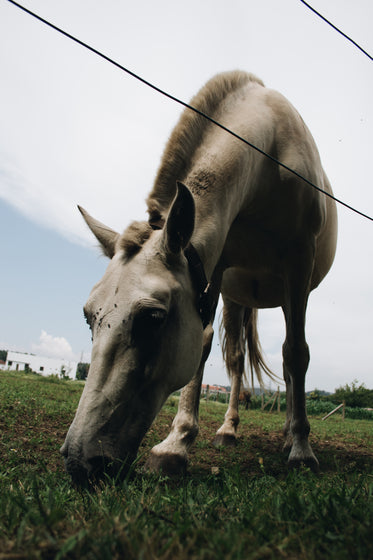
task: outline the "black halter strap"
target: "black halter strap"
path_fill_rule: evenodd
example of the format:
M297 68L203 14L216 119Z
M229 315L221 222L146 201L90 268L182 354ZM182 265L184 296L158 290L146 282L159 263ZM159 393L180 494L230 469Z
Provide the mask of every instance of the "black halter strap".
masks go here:
M212 314L213 303L211 293L211 286L206 277L203 264L197 251L193 245L190 242L185 249L184 254L187 260L193 284L198 295L198 301L197 306L202 322L204 328L209 324Z
M207 280L202 261L197 251L193 245L190 242L184 250L184 254L187 260L192 282L198 296L197 307L204 329L209 323L212 316L213 304L211 292L211 284ZM150 226L155 230L163 229L165 221L161 219L158 221L149 221Z

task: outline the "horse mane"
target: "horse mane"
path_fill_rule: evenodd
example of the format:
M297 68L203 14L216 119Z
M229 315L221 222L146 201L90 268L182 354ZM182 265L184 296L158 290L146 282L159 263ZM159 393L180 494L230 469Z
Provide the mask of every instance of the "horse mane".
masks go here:
M205 132L211 123L200 115L189 109L185 109L170 136L165 148L152 190L147 199L149 222L156 222L165 217L169 207L176 193L176 181L184 179L190 167L193 155L201 143ZM227 95L241 88L250 82L256 83L264 86L263 82L252 74L240 71L233 71L219 74L212 78L193 98L189 104L195 108L211 117L215 115L220 105Z
M133 256L138 253L142 246L149 238L153 230L148 222L142 221L133 221L127 228L120 237L119 242L119 248L123 250L128 258Z

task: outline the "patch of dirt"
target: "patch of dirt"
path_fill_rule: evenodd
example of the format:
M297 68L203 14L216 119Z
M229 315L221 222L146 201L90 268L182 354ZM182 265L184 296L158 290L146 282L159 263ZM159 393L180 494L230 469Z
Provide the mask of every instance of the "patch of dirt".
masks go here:
M190 453L189 471L191 475L196 474L207 475L219 469L236 465L248 476L256 476L264 472L277 477L286 475L288 471L286 465L287 455L282 451L283 437L280 431L264 429L253 424L245 425L240 428L236 447L216 448L211 444L220 423L208 415L208 420L202 415L199 435ZM3 468L12 467L32 468L36 471L64 472L63 461L59 454L59 449L63 442L73 417L51 416L39 409L31 416L19 406L19 410L10 410L0 418L0 460ZM373 472L373 449L365 439L359 442L336 440L321 441L311 433L311 444L320 463L321 473ZM175 406L173 410L162 410L141 444L139 452L139 466L143 465L151 448L167 436L176 410Z
M214 420L201 417L200 433L190 452L189 461L189 473L211 474L215 469L239 465L240 470L248 476L255 476L263 472L276 476L286 476L288 472L287 463L287 457L288 453L283 451L284 440L281 430L267 431L260 426L250 425L241 427L236 447L215 448L212 444L215 434L221 423ZM319 461L321 473L368 472L373 472L373 447L365 440L358 443L352 441L348 442L336 439L325 441L318 439L311 431L310 439L312 447ZM141 448L145 455L153 445L161 441L168 435L173 417L170 413L162 411L145 438Z
M0 432L2 436L0 440L0 462L4 468L8 465L12 467L21 466L25 468L28 466L32 467L37 471L45 471L46 468L52 472L63 471L63 462L59 454L59 449L63 442L72 418L61 422L60 418L52 417L42 412L30 417L29 412L17 411L15 422L10 424L9 420L10 416L3 416L0 420ZM14 411L12 413L14 417Z

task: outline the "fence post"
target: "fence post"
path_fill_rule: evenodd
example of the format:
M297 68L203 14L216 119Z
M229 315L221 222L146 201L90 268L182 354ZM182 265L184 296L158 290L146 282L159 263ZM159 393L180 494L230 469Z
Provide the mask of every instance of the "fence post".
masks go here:
M277 392L275 392L275 393L271 395L270 400L263 406L263 410L269 405L272 403L272 405L269 411L270 412L272 412L272 410L275 404L277 396Z
M264 407L264 395L262 392L261 397L261 408L263 411Z
M277 397L278 399L279 397L279 388L278 390L274 395L274 397L272 405L270 409L270 411L271 413L275 405Z
M326 420L326 419L337 411L341 408L344 407L344 402L343 402L332 411L326 415L326 416L322 418L322 420Z
M206 403L209 399L209 385L207 385L206 390Z

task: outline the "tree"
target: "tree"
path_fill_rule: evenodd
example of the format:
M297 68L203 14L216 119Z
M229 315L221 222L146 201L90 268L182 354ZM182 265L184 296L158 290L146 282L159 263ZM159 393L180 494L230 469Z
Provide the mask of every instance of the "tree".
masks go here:
M7 350L0 350L0 361L4 361L5 362L7 358Z
M358 381L356 379L350 384L352 385L347 384L343 387L339 387L332 396L333 401L337 403L345 401L346 406L353 407L362 407L373 408L373 390L367 389L364 384L358 385Z
M307 398L309 398L311 400L320 400L321 396L321 391L316 388L314 390L308 393L307 394Z
M87 378L90 364L89 363L85 363L79 362L77 366L76 379L80 380L84 380Z
M60 371L60 378L63 380L68 380L70 379L69 374L71 371L71 367L68 367L64 365L62 365Z

